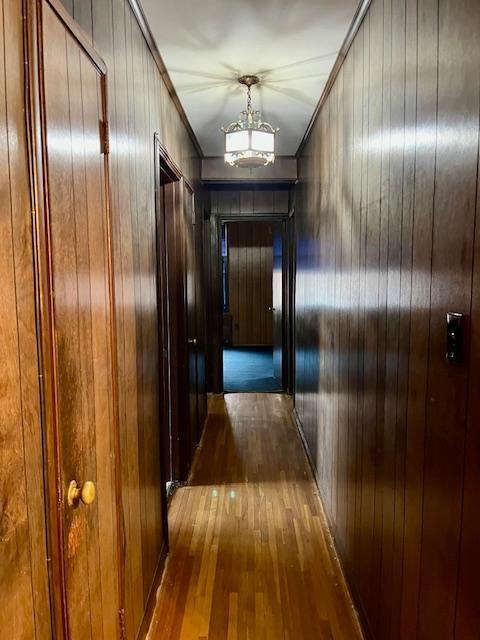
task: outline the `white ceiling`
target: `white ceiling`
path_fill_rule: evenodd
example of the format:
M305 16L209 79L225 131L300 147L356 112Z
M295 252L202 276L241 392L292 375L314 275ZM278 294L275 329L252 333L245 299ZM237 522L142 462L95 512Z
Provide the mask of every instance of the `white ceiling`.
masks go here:
M236 78L247 73L260 75L261 83L252 89L253 107L262 110L263 119L280 128L277 138L276 153L283 155L295 154L355 13L360 0L140 0L156 42L191 125L206 156L222 155L224 138L220 128L237 119L239 112L245 108L245 88L236 83Z

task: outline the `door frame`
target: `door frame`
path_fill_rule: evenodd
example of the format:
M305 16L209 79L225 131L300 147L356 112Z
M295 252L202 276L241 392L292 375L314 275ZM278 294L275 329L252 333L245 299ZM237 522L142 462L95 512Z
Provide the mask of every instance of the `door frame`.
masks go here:
M178 170L171 160L162 144L158 133L154 133L154 180L156 247L157 317L158 331L163 349L159 346L158 360L159 366L159 380L162 387L159 391L159 414L160 420L159 429L168 424L167 436L171 431L171 401L170 348L169 293L168 270L168 245L167 241L165 213L162 202L162 173L176 177ZM162 491L161 509L165 548L168 553L169 543L168 516L166 494ZM160 453L161 464L160 469L160 481L163 489L166 485L166 479L165 458L162 449ZM165 448L165 437L160 434L160 443L161 449ZM167 452L170 456L170 446Z
M293 350L291 342L291 326L293 315L292 282L293 274L293 257L292 248L293 226L293 214L227 214L217 213L210 216L212 228L211 238L213 246L213 264L214 272L211 285L212 289L212 300L216 307L216 319L218 330L218 339L215 344L211 345L213 350L214 370L219 373L213 381L214 391L218 393L224 393L223 360L223 326L222 279L221 232L223 224L238 222L276 222L282 224L282 298L283 302L282 323L282 389L289 394L293 394L293 364L292 360Z
M172 247L168 245L171 232L171 224L184 223L185 192L188 188L194 198L194 190L170 155L160 139L160 135L154 134L155 162L155 190L157 238L157 256L161 256L164 263L167 299L161 301L165 308L166 330L168 334L168 396L165 400L164 416L168 416L168 434L162 438L162 443L166 450L165 455L170 455L170 465L174 485L187 479L189 466L189 441L188 418L185 405L182 401L182 394L188 387L188 362L185 251L185 243L183 243L181 258L181 274L172 274L169 268L169 257ZM170 305L177 294L171 291L171 275L182 278L182 299L175 302L183 308L185 336L172 332L172 324L170 318ZM164 185L175 183L172 208L159 217L162 205L162 190ZM185 365L184 374L175 382L174 377L178 371L178 359ZM163 268L157 258L157 283L161 282L158 270ZM172 353L178 356L174 364ZM166 475L164 470L164 481L166 484ZM169 221L168 216L173 217ZM157 290L157 296L161 295ZM162 220L164 227L162 231Z
M199 437L199 403L198 380L198 327L197 272L198 262L197 258L196 217L195 193L192 186L184 179L183 191L184 221L186 232L190 237L191 248L194 252L193 264L189 264L189 258L187 244L187 234L185 244L186 248L185 257L185 317L186 339L186 372L188 399L188 432L186 440L188 453L184 475L189 475ZM188 297L188 273L189 267L193 267L194 279L193 285L195 302L193 311L194 335L190 336L191 330ZM190 350L194 351L195 381L195 417L191 413L191 402L190 373L191 357ZM186 216L188 198L190 202L189 208L190 220ZM194 421L194 429L192 433L192 417Z
M44 86L43 42L43 7L49 6L95 67L100 75L102 98L102 129L105 134L103 159L108 268L110 319L110 344L111 356L114 459L113 463L115 491L118 577L118 627L120 635L124 632L124 608L125 598L124 575L124 551L125 545L121 477L120 441L118 407L118 375L113 256L110 182L109 177L107 67L81 29L58 0L23 0L25 56L26 63L25 82L26 121L29 162L30 190L34 254L35 302L42 432L45 464L43 481L45 487L47 535L49 586L52 621L55 638L69 640L64 550L65 534L63 523L64 493L61 489L62 483L58 433L57 372L54 334L55 330L54 303L51 295L53 275L50 230L49 180L48 175L46 109Z

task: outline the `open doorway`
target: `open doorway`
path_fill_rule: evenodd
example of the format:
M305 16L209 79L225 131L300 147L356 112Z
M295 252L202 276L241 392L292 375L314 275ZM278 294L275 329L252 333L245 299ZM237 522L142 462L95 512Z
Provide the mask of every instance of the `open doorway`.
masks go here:
M284 342L283 291L285 279L284 274L284 234L282 220L224 220L221 225L221 266L222 342L223 386L226 392L274 392L284 390L283 360Z
M202 401L205 396L199 374L203 366L199 346L203 349L203 341L197 317L197 295L199 287L199 253L197 245L194 192L160 142L159 138L155 135L155 169L158 285L157 296L159 313L158 328L161 359L160 368L161 388L159 392L161 407L161 418L163 465L167 494L171 493L177 484L187 480L194 452L200 437L200 420L204 419L205 410Z

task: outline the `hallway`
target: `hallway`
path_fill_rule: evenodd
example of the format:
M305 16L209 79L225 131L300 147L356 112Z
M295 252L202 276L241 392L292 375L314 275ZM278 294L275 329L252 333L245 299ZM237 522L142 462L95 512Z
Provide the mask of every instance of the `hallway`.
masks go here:
M268 347L223 347L223 354L224 391L229 392L277 392L281 391L280 381L274 377L273 362L273 349Z
M148 640L256 640L303 639L329 640L362 638L338 565L332 554L332 549L315 484L295 426L291 417L291 399L279 394L232 394L212 397L202 443L196 458L189 485L177 490L172 499L169 511L170 551Z
M0 407L0 640L147 640L226 640L480 640L480 517L480 43L480 0L204 0L0 0L0 127L3 155L0 183L1 382Z

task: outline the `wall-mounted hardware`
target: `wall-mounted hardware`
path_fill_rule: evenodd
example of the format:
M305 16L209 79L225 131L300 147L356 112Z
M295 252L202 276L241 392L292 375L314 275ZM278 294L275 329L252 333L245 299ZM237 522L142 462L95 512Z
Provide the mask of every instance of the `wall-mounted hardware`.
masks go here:
M446 315L446 327L447 331L446 342L446 356L447 362L457 364L461 363L463 358L464 334L464 314L453 312L448 312Z

